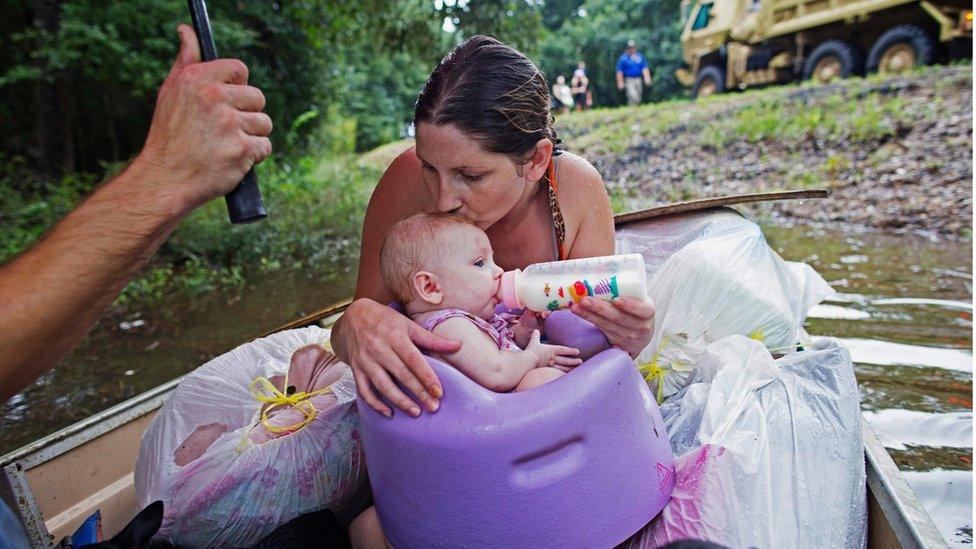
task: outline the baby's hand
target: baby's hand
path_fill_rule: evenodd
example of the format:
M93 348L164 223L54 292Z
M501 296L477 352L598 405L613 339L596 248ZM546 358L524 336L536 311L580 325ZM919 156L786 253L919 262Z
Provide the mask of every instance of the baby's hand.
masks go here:
M523 314L519 316L518 320L513 329L513 337L517 345L525 349L529 343L533 330L544 331L544 326L542 320L546 316L542 316L530 310L526 310Z
M513 329L515 342L523 349L527 346L533 330L545 331L545 321L550 315L552 311L536 312L526 309L519 317L515 324Z
M579 354L579 349L557 345L542 344L540 340L540 334L539 330L533 330L530 340L524 351L532 353L537 357L536 367L553 367L565 372L582 363L581 359L577 358Z

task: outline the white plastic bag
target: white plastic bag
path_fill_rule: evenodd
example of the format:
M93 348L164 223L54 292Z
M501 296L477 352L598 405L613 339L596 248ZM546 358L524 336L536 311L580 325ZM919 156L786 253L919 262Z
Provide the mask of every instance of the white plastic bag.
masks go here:
M282 332L247 343L214 359L185 377L153 420L143 438L135 473L135 485L141 507L155 500L164 500L165 515L159 535L179 544L197 547L246 546L254 543L291 518L327 507L341 513L348 500L365 484L365 465L355 404L355 385L350 369L320 347L311 364L292 360L296 350L329 341L329 331L316 327ZM313 395L297 404L284 403L285 397L305 392Z
M833 339L817 340L810 349L774 361L762 344L741 336L732 336L711 344L702 358L695 382L666 402L661 408L676 457L676 485L671 500L660 514L627 544L631 547L657 547L681 539L702 539L734 547L863 547L866 542L866 483L857 385L849 352Z
M656 309L654 333L649 344L635 360L660 402L690 382L693 367L699 360L707 345L729 335L745 335L761 341L773 352L784 354L807 341L801 326L809 309L835 291L811 268L805 264L784 262L768 245L759 227L728 209L650 221L622 230L617 239L617 253L642 253L649 268L648 293Z

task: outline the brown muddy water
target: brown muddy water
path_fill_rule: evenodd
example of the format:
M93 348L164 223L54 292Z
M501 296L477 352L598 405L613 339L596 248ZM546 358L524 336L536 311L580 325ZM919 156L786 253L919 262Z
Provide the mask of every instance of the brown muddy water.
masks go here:
M951 546L972 545L972 243L948 241L925 235L843 231L796 225L764 227L768 241L785 259L808 262L838 291L837 296L812 310L806 327L810 334L840 338L849 348L856 363L864 413ZM0 408L0 455L188 372L214 356L288 321L352 295L355 258L348 256L299 271L278 271L249 280L246 289L167 301L123 319L102 320L80 348L54 370Z

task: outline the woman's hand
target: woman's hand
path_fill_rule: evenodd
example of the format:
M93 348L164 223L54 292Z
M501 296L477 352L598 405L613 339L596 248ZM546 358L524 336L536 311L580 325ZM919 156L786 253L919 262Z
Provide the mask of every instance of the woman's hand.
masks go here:
M653 333L655 310L650 299L642 300L626 297L617 298L610 302L586 296L580 303L572 304L569 310L597 326L607 337L611 344L624 350L632 357L636 357L650 341Z
M342 316L342 345L354 375L359 396L372 408L388 417L393 416L390 408L377 397L374 389L397 407L415 417L422 413L418 405L395 384L394 379L418 397L421 403L431 412L436 410L443 392L438 379L419 351L418 346L443 354L455 353L460 349L460 342L447 340L430 332L396 311L371 299L362 298L354 301Z

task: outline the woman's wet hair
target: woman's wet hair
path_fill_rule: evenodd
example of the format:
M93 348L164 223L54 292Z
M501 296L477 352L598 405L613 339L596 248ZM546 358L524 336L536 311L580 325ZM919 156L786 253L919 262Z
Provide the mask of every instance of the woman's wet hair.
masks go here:
M477 35L465 41L444 57L430 76L419 94L415 109L414 123L451 124L481 142L487 151L509 155L519 164L528 161L538 140L546 138L558 145L551 112L551 98L544 74L535 64L519 51L489 36Z

